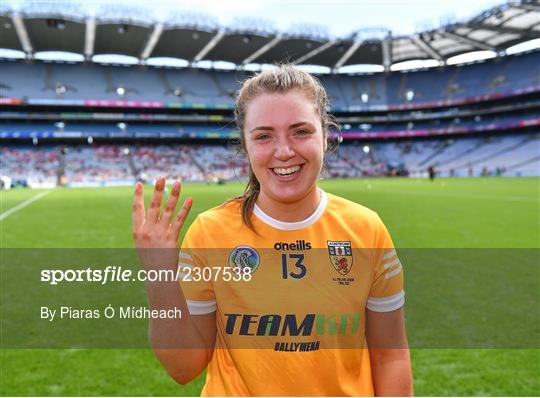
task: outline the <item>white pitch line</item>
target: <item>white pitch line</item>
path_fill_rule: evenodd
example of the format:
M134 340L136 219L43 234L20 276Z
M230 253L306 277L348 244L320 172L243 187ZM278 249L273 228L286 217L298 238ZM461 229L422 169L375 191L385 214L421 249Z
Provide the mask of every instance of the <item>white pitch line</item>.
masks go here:
M49 189L48 191L44 191L28 199L13 207L1 214L0 215L0 221L1 221L18 211L26 207L32 203L40 199L51 192Z

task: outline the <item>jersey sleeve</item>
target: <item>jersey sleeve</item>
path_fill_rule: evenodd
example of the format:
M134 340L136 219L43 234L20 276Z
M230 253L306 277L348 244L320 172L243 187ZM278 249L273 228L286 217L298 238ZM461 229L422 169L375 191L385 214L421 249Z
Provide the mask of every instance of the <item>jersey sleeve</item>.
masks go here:
M396 251L389 233L382 221L378 217L378 223L376 235L374 258L375 262L374 275L367 304L369 310L380 312L387 312L397 310L403 306L405 299L404 287L403 268Z
M181 277L180 282L181 287L187 302L188 308L191 315L203 315L216 311L216 302L212 281L204 281L203 278L193 278L197 271L201 272L204 268L209 266L207 253L208 249L205 244L204 237L204 231L201 220L197 217L186 233L182 243L179 255L179 268Z

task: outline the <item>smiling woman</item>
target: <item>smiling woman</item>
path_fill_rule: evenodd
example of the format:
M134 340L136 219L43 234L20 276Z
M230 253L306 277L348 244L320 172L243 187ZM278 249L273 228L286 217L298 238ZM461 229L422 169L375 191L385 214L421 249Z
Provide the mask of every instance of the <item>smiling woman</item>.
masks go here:
M316 184L322 169L324 155L327 149L328 132L331 127L338 127L336 121L326 112L329 105L327 96L321 84L311 75L289 66L283 66L279 69L268 71L246 81L238 96L235 112L243 149L247 152L251 165L248 186L242 198L242 216L245 223L251 225L251 214L257 198L257 205L280 221L298 221L294 218L303 219L313 213L321 199Z
M136 186L133 215L135 241L145 268L176 269L179 257L179 267L185 274L180 284L153 282L147 284L150 307L157 310L178 308L186 315L179 319L150 319L150 339L155 353L171 376L181 384L192 380L208 365L208 371L202 395L229 396L357 396L384 395L403 396L412 394L412 378L404 321L403 269L386 228L376 213L360 205L325 192L317 184L322 169L330 126L336 126L327 111L328 101L325 91L314 77L290 65L283 65L248 79L238 94L235 113L242 143L250 162L249 181L244 194L198 215L186 234L180 251L177 243L180 230L191 207L192 200L188 198L177 216L173 216L180 192L180 182L175 183L162 215L160 211L166 180L158 178L150 208L145 216L141 183Z
M316 183L322 168L324 153L327 146L325 133L315 107L302 92L296 90L285 93L265 94L260 95L251 102L247 113L245 130L248 131L244 139L244 144L249 157L254 176L260 184L260 191L257 198L258 206L270 216L283 221L296 221L307 218L317 208L322 194L316 189ZM296 204L293 208L289 204Z

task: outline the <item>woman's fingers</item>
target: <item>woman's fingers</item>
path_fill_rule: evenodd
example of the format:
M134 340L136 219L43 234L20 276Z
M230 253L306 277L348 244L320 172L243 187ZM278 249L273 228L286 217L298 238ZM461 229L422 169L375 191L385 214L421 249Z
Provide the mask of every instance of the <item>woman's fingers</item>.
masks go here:
M192 206L192 198L188 197L184 202L182 207L179 212L175 218L174 222L172 223L172 227L176 236L178 236L181 228L185 221L187 217Z
M151 202L145 217L145 213L143 189L143 185L139 182L135 186L132 214L134 236L137 241L141 226L144 226L145 233L159 240L161 234L158 230L163 231L163 228L167 229L172 228L167 234L162 236L167 236L169 240L173 238L178 239L179 232L187 217L192 205L192 199L189 198L185 200L177 216L173 219L174 214L179 198L181 191L181 185L179 181L175 181L173 185L163 213L160 220L161 206L164 194L165 186L165 177L159 177L156 182ZM163 241L161 244L167 243Z
M168 226L171 220L177 205L181 189L181 185L179 181L175 181L172 187L171 192L165 205L165 209L161 218L161 223Z
M155 223L158 221L161 208L161 205L164 193L165 183L165 177L158 177L155 186L150 206L147 213L147 217L146 221L150 223Z
M142 225L144 221L145 212L144 205L143 186L141 182L137 182L135 187L134 194L132 212L132 221L134 230Z

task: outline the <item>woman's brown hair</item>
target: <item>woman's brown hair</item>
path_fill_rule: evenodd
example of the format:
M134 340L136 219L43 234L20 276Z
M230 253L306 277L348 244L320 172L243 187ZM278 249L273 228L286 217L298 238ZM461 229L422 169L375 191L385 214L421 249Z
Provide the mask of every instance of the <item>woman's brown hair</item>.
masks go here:
M303 93L315 106L320 119L325 141L327 139L331 126L339 130L339 126L333 117L328 112L329 100L325 90L317 78L308 73L297 68L291 64L281 64L272 69L264 71L246 80L236 95L235 120L240 136L240 149L246 152L245 137L244 131L247 108L251 100L264 93L286 93L292 90L297 90ZM241 200L242 221L253 230L251 217L260 189L260 185L250 165L248 175L248 183L243 194L232 200Z

